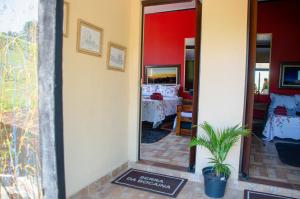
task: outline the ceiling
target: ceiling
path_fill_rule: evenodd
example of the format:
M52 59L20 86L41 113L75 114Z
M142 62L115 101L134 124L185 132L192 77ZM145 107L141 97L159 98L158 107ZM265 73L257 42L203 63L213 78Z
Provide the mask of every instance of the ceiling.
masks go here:
M189 2L177 3L161 5L149 6L145 7L144 13L147 14L156 13L172 11L179 10L191 9L195 8L195 1L193 1ZM256 0L261 3L264 2L277 1L279 0Z
M179 10L191 9L195 8L195 1L190 1L192 2L177 3L161 5L152 6L148 6L144 8L144 13L147 14L163 12L165 12Z
M259 2L263 2L274 1L279 1L277 0L256 0Z

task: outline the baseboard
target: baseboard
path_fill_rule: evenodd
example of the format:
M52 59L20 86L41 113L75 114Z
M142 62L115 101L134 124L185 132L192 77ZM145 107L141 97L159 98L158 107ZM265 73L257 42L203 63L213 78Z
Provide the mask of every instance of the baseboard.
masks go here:
M75 194L69 197L68 198L68 199L83 198L83 196L86 196L90 194L88 193L94 193L98 190L105 184L109 182L114 178L116 177L128 168L128 162L125 163L100 178L86 187L82 189Z

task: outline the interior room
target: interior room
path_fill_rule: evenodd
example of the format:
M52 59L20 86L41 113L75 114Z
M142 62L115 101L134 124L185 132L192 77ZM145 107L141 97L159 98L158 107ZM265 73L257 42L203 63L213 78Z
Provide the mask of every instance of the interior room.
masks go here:
M171 165L175 168L186 171L189 166L189 157L190 151L188 144L191 138L192 110L195 52L196 16L195 3L192 2L169 5L148 6L144 8L144 23L143 52L142 75L141 120L140 159L151 164L157 163Z
M251 148L249 178L274 183L278 183L290 187L300 186L300 163L299 159L300 147L300 89L300 45L299 47L300 39L300 18L297 10L300 6L300 2L296 0L288 0L284 1L276 1L262 2L258 3L257 33L255 79L253 121L253 135Z

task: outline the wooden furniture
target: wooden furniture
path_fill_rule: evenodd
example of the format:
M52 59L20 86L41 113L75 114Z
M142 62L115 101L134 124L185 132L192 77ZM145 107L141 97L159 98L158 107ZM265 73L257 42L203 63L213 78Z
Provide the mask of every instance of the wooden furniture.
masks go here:
M185 135L191 136L192 134L192 128L191 130L192 122L192 115L193 107L191 102L187 102L191 104L185 104L183 101L183 105L179 105L177 106L176 125L176 136Z
M259 103L255 102L254 105L254 110L252 126L253 133L255 133L258 137L262 137L262 132L265 126L267 119L268 112L267 114L268 106L268 104L266 103Z

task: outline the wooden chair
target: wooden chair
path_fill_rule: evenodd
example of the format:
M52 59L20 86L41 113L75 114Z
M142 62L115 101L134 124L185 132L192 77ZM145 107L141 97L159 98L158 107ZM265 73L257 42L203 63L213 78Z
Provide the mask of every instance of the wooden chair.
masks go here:
M178 105L177 107L176 124L176 136L185 135L191 136L192 134L191 125L192 127L192 113L193 107L191 103L187 104L186 105L183 101L183 105Z

